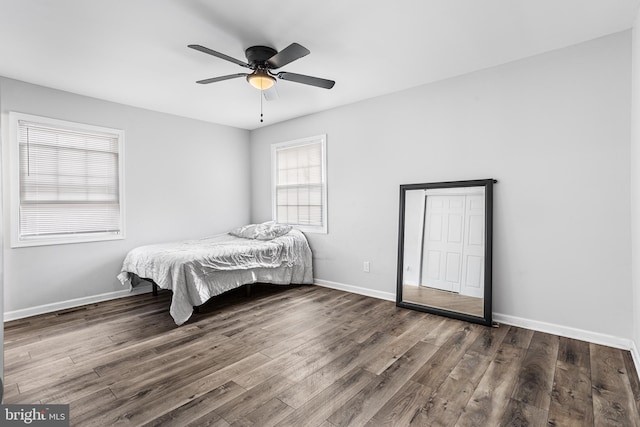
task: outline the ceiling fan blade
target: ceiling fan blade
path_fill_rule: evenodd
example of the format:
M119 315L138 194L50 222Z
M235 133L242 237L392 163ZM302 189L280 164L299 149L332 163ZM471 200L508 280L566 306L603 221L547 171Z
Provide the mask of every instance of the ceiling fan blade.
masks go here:
M277 74L277 77L283 80L296 82L299 83L318 87L327 89L331 89L335 85L335 81L314 77L310 76L287 72L281 72Z
M200 45L191 44L193 45L188 45L188 47L219 58L236 64L250 69L250 65L244 62L219 52L210 49Z
M293 43L287 47L276 54L267 60L272 69L280 68L288 64L309 54L310 52L309 50L297 43Z
M276 85L273 85L272 87L268 89L263 91L263 94L266 101L273 101L278 99L279 95L276 88Z
M246 73L238 73L236 74L228 75L217 77L201 80L200 80L195 83L202 84L207 84L222 81L240 77L245 77L249 75Z

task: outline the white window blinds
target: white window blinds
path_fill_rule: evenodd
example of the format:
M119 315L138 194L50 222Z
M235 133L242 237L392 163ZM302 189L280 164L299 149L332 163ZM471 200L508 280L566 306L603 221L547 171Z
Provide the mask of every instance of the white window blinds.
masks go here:
M274 218L277 222L295 225L304 230L326 232L326 222L325 137L321 136L287 143L275 144L272 149L273 153L274 173Z
M69 241L80 240L99 240L120 235L122 230L120 167L121 131L106 132L93 127L65 122L54 124L30 120L18 119L16 123L19 172L19 199L17 232L20 241L47 240L58 238Z

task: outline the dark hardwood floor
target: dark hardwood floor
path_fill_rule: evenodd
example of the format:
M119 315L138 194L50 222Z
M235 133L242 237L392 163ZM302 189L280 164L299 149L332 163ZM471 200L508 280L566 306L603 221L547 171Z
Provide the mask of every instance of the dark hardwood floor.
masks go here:
M240 290L215 298L182 327L177 327L168 313L170 294L162 291L158 297L139 295L5 323L5 403L69 403L72 425L103 426L124 425L211 426L409 426L640 426L640 384L629 352L515 327L490 328L394 307L394 303L315 286L283 287L260 285L249 298Z

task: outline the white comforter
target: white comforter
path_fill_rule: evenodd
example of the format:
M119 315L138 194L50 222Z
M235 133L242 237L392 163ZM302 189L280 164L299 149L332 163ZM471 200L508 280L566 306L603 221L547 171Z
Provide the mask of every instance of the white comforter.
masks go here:
M266 241L236 237L226 234L203 239L138 247L130 251L123 262L122 271L118 276L123 285L132 286L130 272L140 277L153 280L160 288L173 290L173 294L170 313L178 325L187 321L191 315L194 307L202 304L212 297L245 284L258 282L280 284L313 284L312 263L312 254L305 236L299 230L292 230L285 235Z

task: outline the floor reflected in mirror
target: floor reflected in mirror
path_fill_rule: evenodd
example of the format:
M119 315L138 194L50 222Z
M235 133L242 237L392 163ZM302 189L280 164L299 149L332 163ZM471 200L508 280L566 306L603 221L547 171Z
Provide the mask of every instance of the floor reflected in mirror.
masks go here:
M434 307L451 311L459 312L481 317L483 316L484 301L482 298L478 298L462 295L452 292L421 286L405 285L403 287L402 297L403 301L411 303Z

